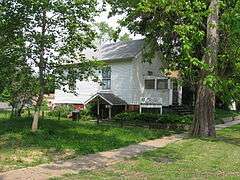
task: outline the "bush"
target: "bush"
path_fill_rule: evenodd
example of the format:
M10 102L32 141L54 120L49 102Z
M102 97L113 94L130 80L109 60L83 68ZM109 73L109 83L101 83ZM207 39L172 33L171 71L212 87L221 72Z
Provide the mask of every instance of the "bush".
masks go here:
M63 105L59 106L55 107L56 108L48 113L49 116L58 117L59 115L60 112L60 117L68 118L67 117L73 110L74 112L74 110L73 106L69 105Z
M86 115L80 114L80 119L78 120L83 121L88 121L93 120L92 116L88 115Z
M137 120L139 115L139 113L133 112L126 112L118 114L112 119L118 122L123 122L121 121L126 122L133 122Z
M144 113L140 114L135 112L125 112L119 114L114 117L114 120L120 123L121 122L126 122L145 123L150 123L169 124L182 124L187 125L191 124L192 120L192 116L188 115L167 114L165 114L163 115L151 113Z

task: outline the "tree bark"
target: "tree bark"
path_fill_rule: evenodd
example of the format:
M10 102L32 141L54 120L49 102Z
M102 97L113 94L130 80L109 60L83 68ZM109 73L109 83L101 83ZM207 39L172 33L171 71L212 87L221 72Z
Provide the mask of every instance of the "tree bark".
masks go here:
M39 115L39 111L37 111L35 110L33 118L32 128L32 132L36 132L38 129L38 125Z
M204 137L213 136L213 138L216 134L215 129L214 117L215 101L215 96L214 92L207 87L205 86L201 83L198 88L197 94L197 98L195 107L194 118L192 133L193 136L199 136Z
M37 100L35 107L34 118L33 117L32 128L32 132L36 132L38 128L39 115L40 115L41 108L44 96L45 84L44 76L44 72L46 68L46 64L44 56L45 50L45 43L46 25L47 21L46 20L46 10L43 10L42 23L42 33L41 31L42 40L39 47L39 61L38 65L39 69L39 82L40 88Z
M203 81L206 76L210 73L214 73L215 72L210 72L202 71L201 74L201 78L198 84L197 96L195 108L193 125L191 135L196 136L207 137L212 136L212 137L216 135L215 128L214 118L215 102L215 95L213 91L204 85ZM219 4L218 0L211 0L209 7L211 13L208 17L207 22L207 34L206 47L206 51L203 57L203 61L211 66L215 65L217 61L218 48L219 40L218 28L219 12Z

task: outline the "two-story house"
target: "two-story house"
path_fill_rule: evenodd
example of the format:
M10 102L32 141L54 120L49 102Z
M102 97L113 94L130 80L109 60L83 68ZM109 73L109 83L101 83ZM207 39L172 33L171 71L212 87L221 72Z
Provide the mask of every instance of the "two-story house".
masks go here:
M139 110L141 105L148 105L143 107L161 108L159 105L166 107L173 105L177 105L181 104L181 99L182 93L181 87L176 85L170 78L161 74L160 69L163 65L163 60L157 52L151 63L145 62L143 60L143 49L145 45L144 40L135 40L128 42L120 42L104 45L98 49L95 55L96 58L105 62L109 66L101 71L96 72L102 83L99 83L91 81L76 81L76 94L66 93L61 89L55 91L55 104L62 104L85 105L91 103L98 103L98 114L101 114L102 108L111 109L108 111L111 118L113 112L121 110L126 110L130 111Z

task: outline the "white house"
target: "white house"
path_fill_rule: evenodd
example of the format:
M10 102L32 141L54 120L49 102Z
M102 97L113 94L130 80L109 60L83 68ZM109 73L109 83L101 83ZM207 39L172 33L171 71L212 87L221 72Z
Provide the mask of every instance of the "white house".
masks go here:
M143 48L145 45L144 40L135 40L128 42L120 42L104 45L98 49L94 56L103 61L109 66L101 71L96 72L102 83L99 83L91 81L76 81L76 95L64 92L62 89L55 91L55 104L72 104L76 105L92 103L96 102L102 104L106 107L111 109L112 106L124 106L124 109L130 111L139 109L140 105L143 104L151 105L151 107L159 107L155 105L169 106L181 104L181 88L171 81L171 79L160 73L160 67L162 67L164 62L160 55L157 53L151 63L143 62Z

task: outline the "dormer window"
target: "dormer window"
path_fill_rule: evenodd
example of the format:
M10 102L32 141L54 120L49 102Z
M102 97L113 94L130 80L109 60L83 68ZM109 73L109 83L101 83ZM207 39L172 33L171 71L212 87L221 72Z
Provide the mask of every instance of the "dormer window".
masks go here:
M103 90L107 90L111 89L111 67L107 67L103 69L102 72L102 88Z

